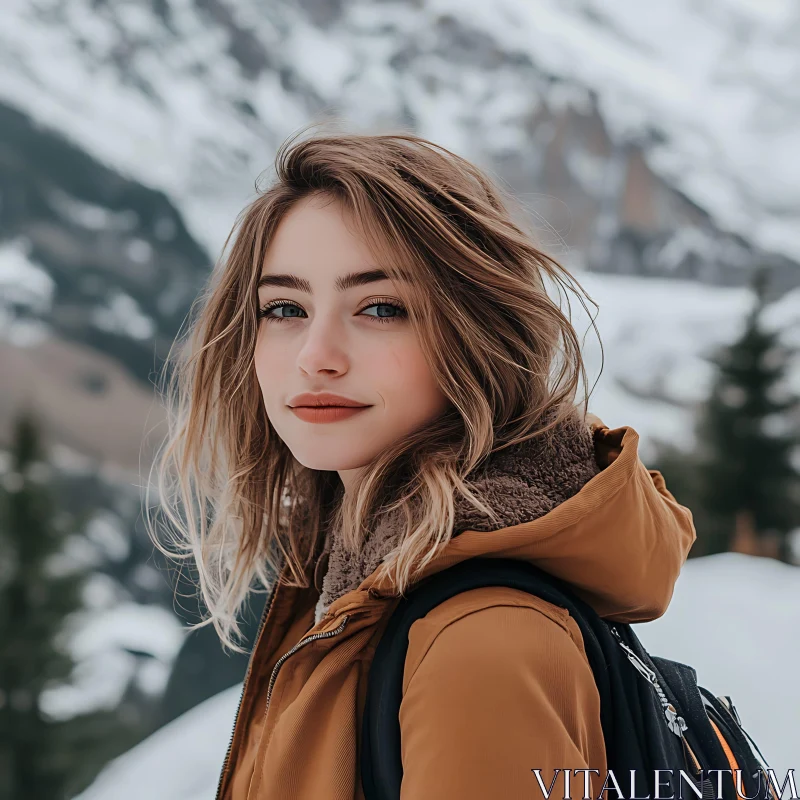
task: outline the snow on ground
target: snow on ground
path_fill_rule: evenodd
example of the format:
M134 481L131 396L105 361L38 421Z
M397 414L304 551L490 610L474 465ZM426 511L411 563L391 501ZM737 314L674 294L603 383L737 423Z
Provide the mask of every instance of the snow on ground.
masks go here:
M229 740L242 686L237 685L205 701L157 731L130 751L109 764L90 787L79 796L80 800L207 800L213 800L222 763Z
M730 694L748 732L755 740L780 782L790 768L800 771L800 682L796 673L800 657L800 570L769 559L726 553L687 561L677 583L671 605L663 618L633 627L650 654L690 664L696 669L699 683L716 695ZM103 773L77 800L213 800L241 688L236 685L189 711L107 766Z
M634 627L648 653L689 664L697 670L698 683L717 695L730 695L740 714L743 726L760 748L769 765L782 777L792 767L800 778L800 679L797 668L800 661L800 568L767 559L735 553L724 553L687 561L677 582L673 599L667 612L662 618Z

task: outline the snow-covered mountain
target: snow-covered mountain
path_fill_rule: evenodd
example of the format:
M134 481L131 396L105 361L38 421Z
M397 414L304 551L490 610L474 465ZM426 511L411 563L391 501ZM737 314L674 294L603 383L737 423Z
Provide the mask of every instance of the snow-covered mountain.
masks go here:
M791 0L668 0L657 4L618 0L271 0L4 0L0 22L0 371L0 446L13 413L35 402L64 465L91 471L101 464L96 480L136 484L164 427L150 384L241 207L254 195L256 178L271 166L277 144L309 122L335 116L349 129L363 131L411 129L475 160L507 185L530 211L546 249L581 273L580 280L598 302L605 360L591 409L612 426L631 424L641 433L644 459L656 435L690 445L693 405L703 398L711 374L700 356L733 337L752 299L742 285L755 262L771 263L782 298L772 321L795 337L800 283L800 160L796 157L800 112L800 7ZM591 331L585 337L590 380L600 375L600 355ZM152 599L131 581L132 600L142 605ZM157 655L166 664L173 652L166 646ZM120 526L129 530L138 508ZM665 390L676 402L655 399Z
M658 4L572 0L416 1L276 0L267 6L255 0L118 0L8 0L0 27L0 287L0 340L29 345L54 332L85 359L98 352L121 364L140 382L151 380L239 210L253 194L256 177L271 165L278 142L310 121L336 115L351 130L411 128L478 161L514 190L538 222L543 244L575 269L687 278L717 285L741 285L755 260L775 264L779 292L800 284L798 226L800 219L800 167L793 146L800 119L800 9L788 0L716 0L700 5L684 0ZM80 409L98 400L111 380L107 361L73 371L82 390L64 406L63 430L81 431ZM28 350L28 379L38 394L66 392L67 379L53 385L52 351ZM80 451L102 450L87 432L70 443ZM115 461L138 462L130 451Z
M580 191L599 198L617 170L631 167L624 145L634 143L661 179L690 198L700 216L708 212L722 229L797 260L800 254L797 236L800 167L795 155L800 107L800 9L790 0L713 0L704 4L675 0L654 6L629 0L612 4L594 0L496 0L490 3L437 0L389 2L330 0L261 3L256 0L121 0L112 4L77 0L11 0L5 4L0 43L0 98L58 131L120 173L166 193L183 210L196 237L215 253L236 209L251 191L254 176L268 165L278 141L319 112L340 112L348 123L366 127L403 124L496 167L526 192L546 193L557 187L542 185L542 173L556 158ZM667 210L649 210L658 219Z
M789 770L800 766L800 732L797 725L800 694L795 668L800 652L795 632L800 626L800 590L793 567L770 560L729 552L688 561L679 577L671 605L662 618L633 627L649 653L692 665L697 671L698 683L718 695L731 695L748 733L753 737L781 783ZM152 800L212 800L242 687L235 686L204 702L163 728L109 765L77 800L130 800L144 796Z

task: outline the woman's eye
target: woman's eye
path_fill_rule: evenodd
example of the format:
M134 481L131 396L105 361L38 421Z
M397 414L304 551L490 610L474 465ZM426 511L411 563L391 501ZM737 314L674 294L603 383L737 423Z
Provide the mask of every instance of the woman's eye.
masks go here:
M379 322L384 323L407 317L407 311L402 305L392 302L374 302L362 308L359 313L372 318ZM264 318L270 320L282 321L300 318L306 313L297 305L286 300L265 305L258 310L258 319ZM377 309L377 314L366 313L368 309ZM272 313L280 311L284 313Z
M374 317L381 322L388 322L394 319L404 318L407 314L406 309L400 304L385 302L371 304L362 309L362 313L371 308L379 309L379 311ZM373 316L371 313L366 316Z
M296 311L304 313L300 307L295 304L286 302L280 302L282 303L268 304L261 308L258 313L258 317L281 321L291 318L296 318L299 316ZM278 315L271 313L276 310L290 309L291 313Z

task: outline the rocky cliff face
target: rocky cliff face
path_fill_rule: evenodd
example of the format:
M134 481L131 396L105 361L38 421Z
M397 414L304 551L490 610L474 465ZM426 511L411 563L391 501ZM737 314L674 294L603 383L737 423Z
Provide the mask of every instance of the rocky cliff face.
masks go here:
M358 130L414 129L480 162L519 197L544 247L573 268L648 276L682 277L719 285L741 285L757 259L778 267L778 291L798 285L800 247L788 233L798 208L789 180L795 167L781 162L800 104L786 80L797 72L798 11L773 5L769 10L718 0L699 11L677 0L670 14L648 15L634 3L613 10L594 0L476 3L424 0L385 2L309 0L263 4L250 0L122 0L12 0L0 29L0 267L3 364L15 371L11 348L27 345L25 361L36 376L12 373L0 410L4 416L26 396L48 393L65 399L46 415L71 446L130 466L138 462L137 438L155 374L240 208L252 196L257 175L269 168L277 143L307 122L336 116ZM125 415L103 413L118 383L114 364L130 377ZM128 426L125 445L106 446L113 425ZM95 426L81 422L77 410L95 407ZM76 355L54 356L48 340ZM755 124L759 112L773 124ZM51 370L54 357L65 369Z

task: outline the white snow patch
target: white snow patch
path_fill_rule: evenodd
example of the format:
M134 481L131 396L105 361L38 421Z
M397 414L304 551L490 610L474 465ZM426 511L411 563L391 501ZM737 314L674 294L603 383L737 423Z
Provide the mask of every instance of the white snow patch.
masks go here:
M41 697L41 709L53 718L63 719L101 708L112 708L117 705L130 681L134 680L143 691L156 695L165 688L172 663L184 639L185 631L178 618L165 607L153 605L143 605L128 601L109 606L119 595L109 581L94 580L87 598L95 607L73 614L62 638L77 663L70 682L46 690Z
M109 332L125 335L138 340L148 340L155 334L155 324L153 320L142 312L137 302L129 295L120 291L115 291L107 299L104 305L93 308L91 312L91 319L98 327Z
M157 731L130 751L109 764L90 787L75 800L132 800L144 797L154 800L213 800L219 774L230 737L235 713L242 687L237 685L205 701Z

